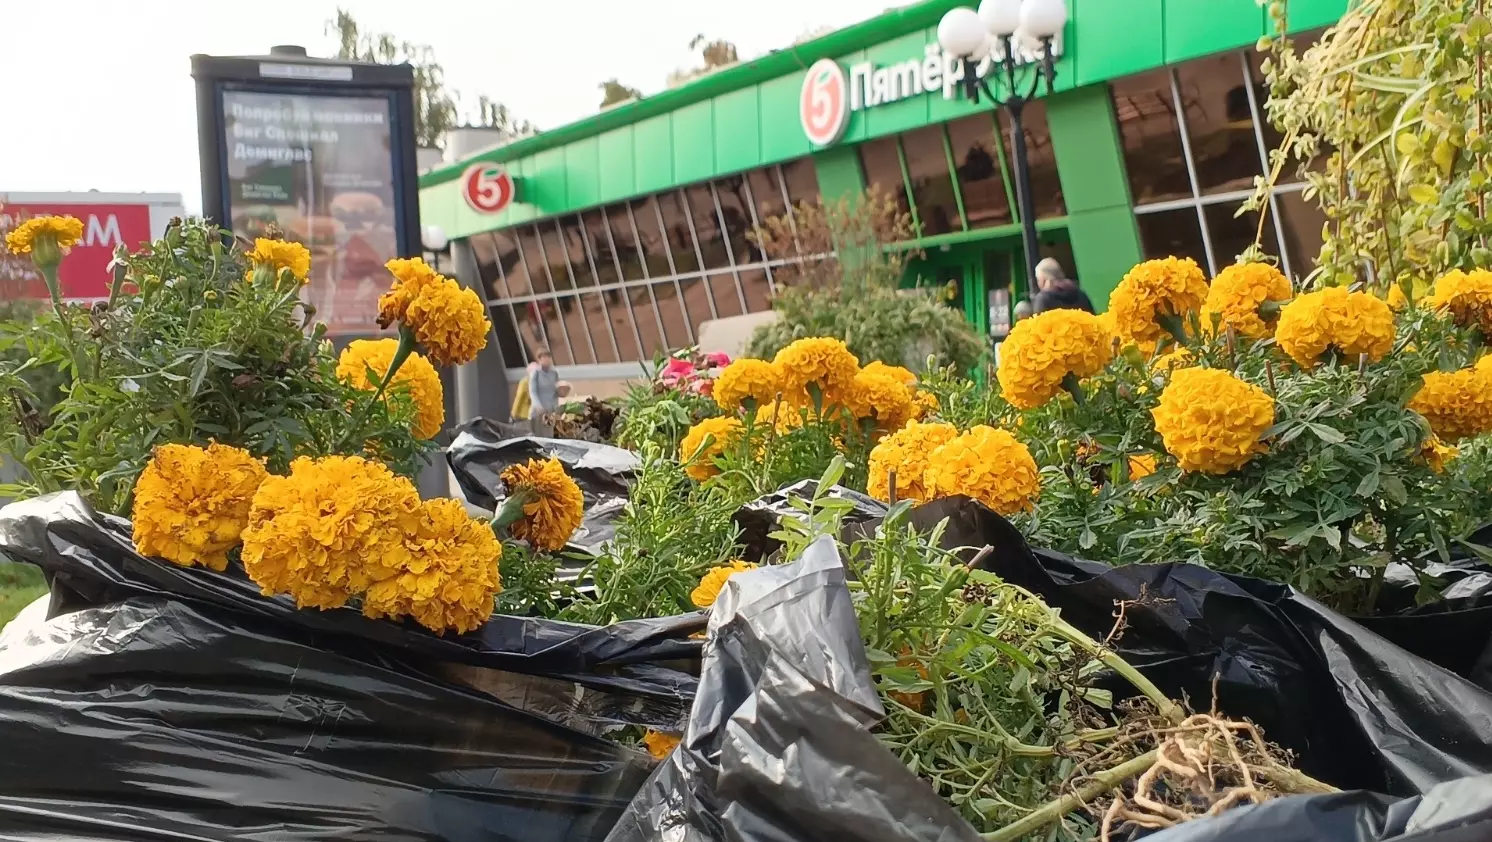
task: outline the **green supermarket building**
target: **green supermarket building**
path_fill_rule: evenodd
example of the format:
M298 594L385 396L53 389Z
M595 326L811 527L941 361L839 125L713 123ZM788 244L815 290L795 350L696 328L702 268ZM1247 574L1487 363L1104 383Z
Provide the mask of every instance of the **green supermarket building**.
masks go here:
M897 198L916 223L922 257L912 268L919 282L951 285L955 302L980 329L1000 331L1026 284L1011 167L1011 128L1006 114L956 96L961 67L943 55L935 33L940 17L959 2L928 0L722 70L677 87L428 172L419 180L422 224L439 226L453 243L458 275L479 289L490 306L496 339L470 376L482 383L517 382L535 349L546 346L577 393L611 395L657 354L698 342L701 326L769 310L782 262L767 259L748 235L791 203L838 198L878 185ZM1215 273L1253 241L1258 216L1237 214L1279 137L1263 116L1267 90L1255 44L1274 27L1257 0L1067 0L1068 22L1059 40L1055 91L1026 107L1024 124L1041 251L1060 260L1099 306L1128 267L1148 257L1182 254ZM1310 272L1324 218L1295 183L1279 186L1267 215L1263 245L1292 277ZM808 117L816 86L808 69L825 58L836 63L839 85L836 106L849 111L840 131L827 134ZM1289 0L1289 29L1305 43L1345 12L1347 0ZM471 414L506 410L503 389L485 388Z

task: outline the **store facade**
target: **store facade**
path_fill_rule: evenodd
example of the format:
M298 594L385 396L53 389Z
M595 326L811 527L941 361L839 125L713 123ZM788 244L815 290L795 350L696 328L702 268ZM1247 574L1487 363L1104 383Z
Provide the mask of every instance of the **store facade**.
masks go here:
M795 202L844 196L874 186L894 195L921 231L915 275L923 283L949 284L967 315L982 329L999 328L1025 284L1011 174L1010 127L1005 115L956 97L952 84L962 70L937 47L935 25L954 2L935 0L908 7L426 174L421 180L421 222L440 226L454 242L463 280L479 286L492 309L496 356L481 363L484 384L495 366L514 381L536 347L549 347L571 381L616 384L662 351L693 343L704 322L769 309L780 266L754 246L750 233ZM1254 43L1271 28L1264 9L1253 0L1069 0L1070 20L1060 44L1056 92L1027 107L1025 129L1041 249L1063 262L1100 306L1125 270L1146 257L1184 254L1214 273L1253 241L1258 216L1236 216L1278 137L1263 115L1266 89ZM1293 277L1309 272L1324 220L1289 183L1272 200L1263 242ZM1291 31L1308 34L1338 19L1347 0L1290 0Z

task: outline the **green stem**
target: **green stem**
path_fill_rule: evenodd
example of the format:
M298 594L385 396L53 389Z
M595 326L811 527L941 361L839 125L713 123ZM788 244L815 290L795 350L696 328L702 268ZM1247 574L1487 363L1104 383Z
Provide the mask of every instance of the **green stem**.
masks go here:
M400 325L399 342L388 369L367 401L361 406L338 442L337 449L342 449L350 435L360 430L368 415L383 397L398 371L413 352L416 342L413 334L407 326Z
M63 332L64 342L74 369L74 383L86 376L78 350L72 322L68 316L62 298L57 264L45 265L37 263L37 268L41 273L46 284L55 315Z
M491 522L491 526L500 539L504 537L507 530L524 516L524 506L534 501L537 495L530 489L522 489L512 492L498 507Z
M1062 388L1072 396L1076 407L1082 407L1085 402L1085 397L1078 378L1075 374L1070 372L1064 375L1061 384Z
M1053 632L1083 650L1128 681L1154 704L1162 715L1177 725L1185 719L1185 713L1181 707L1160 691L1158 687L1124 659L1063 620L1053 611L1051 615Z
M1127 780L1142 774L1155 764L1158 758L1158 751L1153 750L1095 775L1086 783L1069 794L1049 803L1001 829L980 835L985 842L1012 842L1023 838L1059 820L1064 816L1123 784Z

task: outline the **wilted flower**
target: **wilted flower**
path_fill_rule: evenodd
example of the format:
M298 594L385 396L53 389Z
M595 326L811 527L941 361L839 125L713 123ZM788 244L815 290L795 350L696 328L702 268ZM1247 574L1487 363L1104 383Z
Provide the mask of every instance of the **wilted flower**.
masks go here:
M527 541L533 548L542 552L553 552L563 548L583 520L585 497L557 459L536 459L510 466L502 471L501 480L509 496L493 521L498 527L507 529L514 538Z

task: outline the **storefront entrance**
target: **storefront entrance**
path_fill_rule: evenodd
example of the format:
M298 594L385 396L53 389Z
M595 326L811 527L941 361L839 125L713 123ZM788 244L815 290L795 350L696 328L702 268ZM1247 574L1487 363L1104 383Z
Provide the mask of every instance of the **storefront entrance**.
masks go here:
M911 262L906 282L907 286L936 287L941 298L950 306L961 311L973 326L996 340L1003 339L1013 323L1015 304L1033 295L1029 279L1025 278L1025 265L1018 236L1014 237L937 247L927 250L922 258ZM1064 229L1042 232L1040 257L1055 257L1071 275L1073 269L1073 253Z

